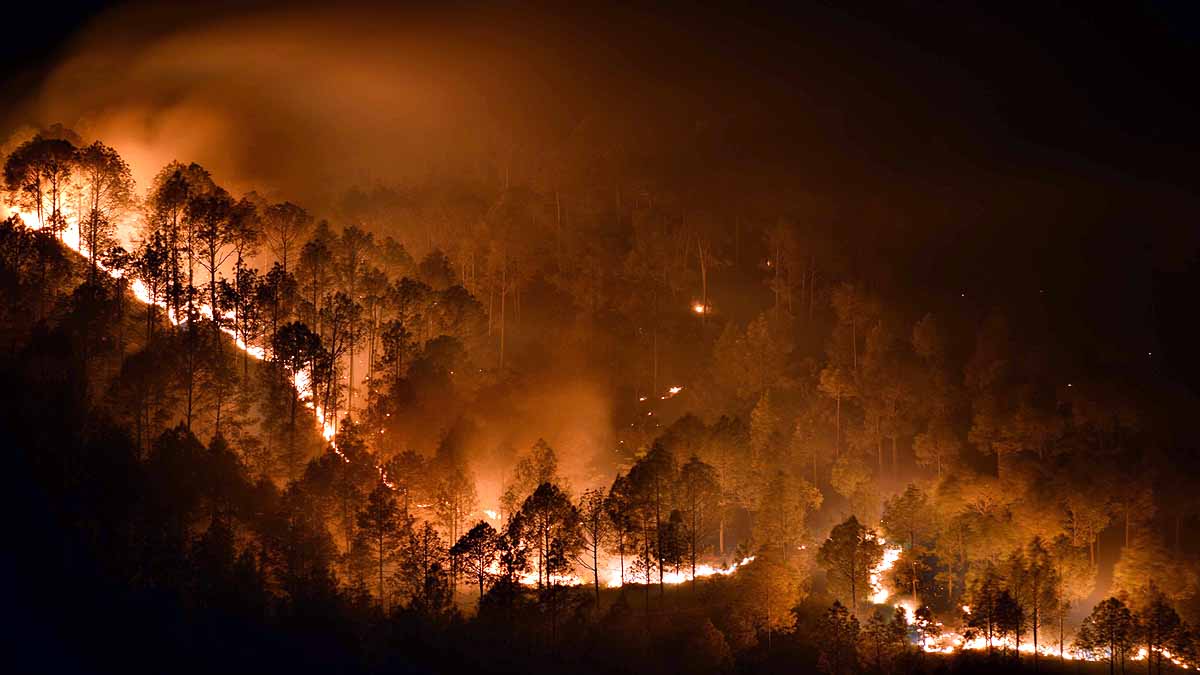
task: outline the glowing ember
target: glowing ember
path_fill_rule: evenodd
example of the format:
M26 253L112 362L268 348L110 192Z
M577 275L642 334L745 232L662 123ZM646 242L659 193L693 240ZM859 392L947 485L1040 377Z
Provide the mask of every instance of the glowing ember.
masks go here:
M710 311L710 307L700 302L694 302L691 308L694 313L701 315L708 313Z
M718 576L729 576L735 574L737 570L753 561L755 557L749 556L726 567L716 567L706 564L697 564L694 578L699 579ZM614 557L601 561L600 574L600 583L607 588L620 588L622 584L622 575L619 560ZM574 586L589 585L593 583L591 572L581 574L551 575L551 582L556 585ZM690 582L692 578L690 568L671 571L665 571L661 581L666 585L677 585ZM527 586L536 586L538 582L538 573L535 569L520 576L520 583ZM625 583L645 583L645 578L635 578L626 568ZM493 575L501 572L498 563L493 563L489 569ZM658 583L656 572L651 572L649 583L653 585Z
M755 560L755 556L749 556L726 567L716 567L706 564L698 564L695 573L697 579L716 576L728 576L734 574L739 568ZM615 558L610 558L601 570L601 581L607 588L617 588L622 586L622 576L619 561ZM673 571L664 571L662 582L667 585L675 585L688 582L692 580L690 568ZM627 570L625 576L627 582L632 583L636 581ZM658 583L653 572L650 580L651 584Z
M666 400L675 396L683 390L683 386L674 386L669 388L667 393L665 395L661 396L661 400Z

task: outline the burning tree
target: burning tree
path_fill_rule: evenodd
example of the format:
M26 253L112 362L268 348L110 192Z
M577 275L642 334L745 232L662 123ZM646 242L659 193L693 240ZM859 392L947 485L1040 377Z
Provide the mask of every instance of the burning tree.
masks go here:
M1176 611L1161 594L1155 596L1148 605L1138 612L1135 616L1139 640L1145 645L1148 670L1155 665L1160 673L1165 651L1171 651L1175 649L1184 630L1183 622Z
M852 516L833 528L828 539L819 548L817 560L826 569L832 591L851 603L851 614L857 615L859 600L869 597L871 572L883 559L883 547L873 532L861 524L856 517Z
M1123 669L1127 654L1134 644L1136 624L1134 617L1127 606L1118 598L1110 598L1098 604L1080 626L1074 642L1074 648L1092 656L1107 657L1110 668L1110 675L1115 672L1115 664L1120 661Z
M805 523L809 514L818 508L823 500L822 494L805 480L782 470L777 470L771 477L761 495L755 523L755 539L763 548L778 552L783 561L787 562L805 539L806 535Z
M308 368L309 394L315 398L315 382L314 377L317 373L314 364L323 359L324 350L319 337L301 322L293 322L281 328L274 336L272 343L272 352L276 360L291 377L293 383ZM296 446L296 414L302 393L299 387L292 387L290 397L288 431L289 430L287 462L289 475L295 478L299 471L299 458Z
M648 589L652 570L657 569L659 580L660 598L663 594L663 553L667 547L663 540L677 482L677 470L674 457L670 451L657 442L645 457L638 461L629 471L628 478L630 511L637 526L636 534L640 551L635 563L636 568L644 573Z
M501 497L501 510L511 518L520 509L523 502L543 483L559 483L557 453L544 439L539 438L528 452L519 459Z
M690 563L693 588L695 583L697 557L703 540L713 528L717 519L716 514L720 506L720 488L714 467L693 456L681 469L680 473L682 512L685 522L687 553Z
M537 583L539 588L551 584L553 576L566 574L570 568L570 561L581 546L579 535L579 513L568 497L558 486L551 483L542 483L522 504L510 527L536 555Z
M478 584L480 603L483 600L486 582L491 574L490 570L497 556L497 532L490 524L480 521L459 539L450 550L450 555L458 560L464 571L475 577Z
M908 627L905 609L897 606L889 615L880 608L873 612L862 630L863 643L873 655L874 664L877 672L889 672L889 667L892 661L908 648Z
M1040 537L1035 537L1024 552L1019 549L1012 554L1006 562L1006 569L1009 585L1016 600L1027 618L1033 641L1033 657L1036 663L1039 653L1039 632L1044 628L1048 616L1053 616L1057 608L1058 592L1061 584L1050 554Z
M81 219L80 233L86 247L91 264L91 273L94 280L97 269L97 256L112 244L117 218L134 205L134 183L130 167L112 147L97 141L78 152L77 164L80 183L86 205L81 213L77 213L77 219Z
M15 149L8 157L4 166L4 183L13 204L22 210L36 214L39 228L48 228L49 232L60 237L67 224L62 208L65 201L65 196L77 158L76 146L70 140L39 134Z
M278 259L284 274L288 271L289 254L299 246L300 237L311 227L313 218L302 208L289 202L268 205L263 213L263 231L269 247Z
M604 551L612 537L612 526L606 510L608 499L604 489L594 489L583 492L576 507L580 517L582 537L581 555L577 556L577 562L586 569L592 572L595 595L596 611L600 609L600 585L599 572L601 565L600 552Z

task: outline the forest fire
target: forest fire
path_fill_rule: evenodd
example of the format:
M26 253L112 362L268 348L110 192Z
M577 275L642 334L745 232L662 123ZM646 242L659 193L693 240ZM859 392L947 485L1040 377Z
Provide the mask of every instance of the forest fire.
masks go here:
M962 626L955 628L918 613L914 599L904 598L891 603L893 607L903 610L907 624L914 634L913 642L926 653L948 655L963 651L999 652L1032 655L1035 651L1040 657L1099 662L1112 658L1107 648L1093 649L1080 648L1077 644L1068 644L1049 640L1036 646L1031 639L991 632L990 624L972 627ZM892 570L903 552L903 547L890 545L880 537L883 548L882 558L869 572L871 602L877 605L888 605L892 594L884 582L885 575ZM1151 651L1183 670L1193 669L1194 665L1172 653L1169 648L1157 646ZM1128 657L1132 661L1146 660L1149 651L1144 646ZM965 604L960 607L964 625L972 614L972 606Z
M1199 362L1192 292L1200 286L1200 200L1194 192L1192 54L1172 8L955 7L934 13L838 9L823 3L680 7L522 3L136 3L83 8L34 3L0 48L6 107L0 118L0 414L13 555L6 556L12 672L159 672L165 662L196 672L514 673L859 673L1189 671L1200 666Z
M331 417L327 419L324 409L315 402L308 372L299 369L294 376L293 385L304 404L313 411L323 437L342 460L349 461L337 448L334 439L336 432L336 421ZM129 286L130 293L143 305L154 305L162 309L170 324L178 326L181 321L165 301L152 298L144 280L134 279ZM68 221L68 226L59 236L60 242L79 255L87 257L93 254L83 243L78 224L80 217ZM230 326L222 324L220 329L231 341L237 349L260 361L266 358L265 348L257 345L248 345ZM16 210L15 215L33 229L40 229L44 226L37 219L36 215ZM213 309L208 303L198 303L197 314L207 320L213 320ZM101 262L97 261L97 267L117 280L124 275L123 271L110 269ZM235 316L231 310L223 314L223 319L232 320ZM383 466L379 470L383 475Z
M694 578L701 579L716 576L731 576L741 568L749 564L755 560L755 556L748 556L740 560L734 562L725 567L716 567L706 564L698 564L693 577L690 571L678 570L664 573L663 584L681 584L689 582ZM620 586L620 577L610 577L610 586Z
M755 556L748 556L725 566L718 566L702 563L696 565L694 577L690 569L676 569L663 571L661 582L665 585L681 585L696 580L722 576L730 576L754 561ZM659 578L652 569L648 582L644 577L636 579L627 563L626 569L622 571L619 559L615 557L606 557L602 562L599 582L604 588L615 589L631 584L642 585L654 585L659 583ZM567 574L551 574L549 584L571 587L588 586L594 582L590 576L576 573ZM531 587L539 587L545 578L536 568L520 576L520 584ZM499 564L495 564L489 570L492 575L502 574Z
M869 597L874 604L885 604L891 592L886 588L884 582L885 575L892 570L903 551L902 547L896 546L889 546L885 540L879 540L883 547L883 554L879 563L872 567L869 574L869 580L871 592Z

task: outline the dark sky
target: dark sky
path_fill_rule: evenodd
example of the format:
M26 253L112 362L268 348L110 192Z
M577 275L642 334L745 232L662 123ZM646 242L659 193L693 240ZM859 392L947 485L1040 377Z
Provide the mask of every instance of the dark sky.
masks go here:
M1180 161L1196 147L1197 90L1191 82L1198 55L1196 13L1184 2L1127 3L1119 9L1081 2L1082 10L1055 3L996 3L990 8L968 7L977 3L900 2L862 10L834 9L835 3L760 4L754 9L719 3L653 3L653 7L617 10L596 5L567 10L549 3L512 3L502 12L493 6L451 2L447 17L487 16L495 33L509 35L513 41L541 42L545 55L575 64L590 62L597 85L603 82L605 69L625 65L656 81L671 78L685 81L684 88L704 100L713 94L704 84L732 86L731 99L748 92L772 102L785 93L803 105L816 99L826 108L835 97L849 114L867 122L865 141L876 155L898 141L894 131L908 129L913 142L924 146L933 135L978 146L957 150L990 155L991 162L1020 164L1047 151L1061 153L1062 161L1086 161L1151 179L1179 182ZM0 70L12 94L28 93L77 31L116 2L27 3L19 20L0 43ZM206 4L192 19L221 13L219 2ZM261 3L224 3L235 13ZM883 109L866 110L857 105L874 101Z
M672 127L712 129L713 159L747 175L795 182L889 217L864 224L876 234L857 243L876 278L893 281L926 303L964 291L977 306L1022 304L1028 293L1046 293L1045 306L1071 342L1093 338L1105 355L1156 352L1157 365L1194 385L1200 381L1200 360L1192 355L1200 338L1191 310L1196 286L1197 198L1197 24L1187 2L1081 4L904 2L851 11L826 4L761 5L657 3L638 9L572 4L569 9L549 3L408 5L387 15L428 21L434 45L438 31L521 62L519 83L503 65L474 64L463 72L498 89L529 87L536 95L515 98L507 112L532 126L568 128L594 107L623 110L670 144ZM0 72L12 101L30 96L79 30L107 10L102 3L36 4L19 24L37 29L7 31L0 45ZM204 3L198 11L161 15L147 33L171 31L184 24L247 11L245 3Z

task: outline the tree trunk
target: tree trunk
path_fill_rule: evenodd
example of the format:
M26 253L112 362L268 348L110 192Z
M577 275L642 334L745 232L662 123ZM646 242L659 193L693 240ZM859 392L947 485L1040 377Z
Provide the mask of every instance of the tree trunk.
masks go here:
M851 316L852 338L852 365L855 373L858 374L857 349L856 324L856 317Z
M593 543L592 547L593 557L593 570L596 607L598 613L600 609L600 590L598 564L598 551L600 543L598 536L593 536ZM593 534L598 535L599 531L594 531Z
M702 302L701 322L702 328L706 323L708 311L707 278L707 267L706 254L699 239L697 239L698 262L701 275L702 289L702 295L701 304Z
M691 574L692 590L695 591L696 585L696 548L697 544L696 537L697 526L696 519L696 513L697 509L695 503L692 504L692 525L690 535L690 548Z
M815 264L815 255L810 260L809 294L808 305L808 318L810 323L812 322L815 300L815 277L816 273Z
M657 386L658 368L658 342L657 321L655 321L655 325L652 331L652 379L651 394L654 395L658 392Z
M724 508L719 517L719 552L723 557L725 553L724 533L725 527L725 521Z
M857 616L857 604L856 581L856 568L852 559L851 566L850 583L852 612L852 616Z
M655 479L655 524L658 558L657 563L659 580L660 600L665 596L664 574L662 556L663 549L662 542L661 515L661 487L659 484L659 479Z
M1066 608L1060 605L1059 615L1060 619L1060 632L1059 636L1060 652L1060 660L1064 658L1065 628L1065 618Z
M500 341L499 368L502 372L504 368L505 356L505 319L506 307L507 285L507 262L506 259L502 269L502 280L500 294L501 303L500 322Z
M877 469L880 482L882 482L883 474L883 449L882 438L879 434L878 427L878 421L877 423L876 437L877 451Z
M624 533L619 531L618 538L618 549L620 572L620 577L622 589L623 589L625 584L624 547Z
M349 344L348 355L348 387L347 412L347 418L353 420L353 399L355 386L354 377L354 342L352 339ZM351 336L353 336L353 325L351 328Z
M835 422L835 458L840 458L840 424L841 394L840 389L835 398L836 411Z
M897 440L896 436L894 434L891 438L892 470L894 476L898 476L898 463Z
M298 474L296 470L296 441L295 437L296 423L296 414L298 393L293 388L293 393L290 404L289 427L288 469L289 477L293 480L297 479Z
M1035 673L1038 669L1038 631L1040 619L1039 610L1036 602L1033 609L1033 620L1031 625L1032 629L1033 647L1033 659Z
M223 388L220 383L215 387L216 393L216 407L215 422L214 437L219 436L220 434L221 415L223 402Z
M1128 548L1130 544L1130 532L1131 528L1130 509L1129 505L1126 503L1124 510L1124 547Z
M186 407L186 428L190 432L193 410L194 376L195 360L194 347L189 345L186 359L187 367L187 379L186 386L187 394L186 398L187 402ZM194 330L189 321L189 344L191 341L190 333Z

